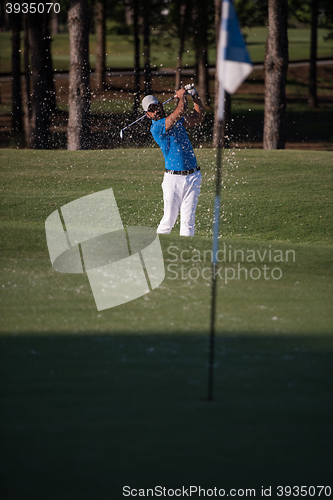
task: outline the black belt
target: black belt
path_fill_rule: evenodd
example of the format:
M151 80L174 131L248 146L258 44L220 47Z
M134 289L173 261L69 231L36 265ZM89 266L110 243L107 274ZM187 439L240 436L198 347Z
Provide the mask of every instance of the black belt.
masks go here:
M198 165L196 168L189 170L183 170L179 171L173 170L165 169L165 172L174 175L184 175L186 176L191 174L197 171L200 171L200 167Z

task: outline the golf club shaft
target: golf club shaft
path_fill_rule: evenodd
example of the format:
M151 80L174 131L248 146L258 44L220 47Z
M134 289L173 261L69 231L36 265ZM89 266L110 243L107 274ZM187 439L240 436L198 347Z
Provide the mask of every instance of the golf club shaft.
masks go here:
M143 116L139 118L124 128L122 130L121 128L120 135L122 138L122 132L139 121L143 119L146 115L143 115ZM164 105L176 97L177 96L174 96L172 97L163 103L162 105Z
M141 116L139 119L138 119L127 126L121 130L121 132L125 130L139 121L143 119L146 115Z
M163 105L167 103L176 97L178 96L174 96L172 97L166 101L161 105Z

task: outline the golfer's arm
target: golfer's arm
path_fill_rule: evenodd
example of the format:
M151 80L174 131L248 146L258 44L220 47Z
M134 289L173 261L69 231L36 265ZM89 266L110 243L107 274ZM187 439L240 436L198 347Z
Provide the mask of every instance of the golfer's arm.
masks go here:
M197 93L194 97L193 95L194 110L192 114L186 116L184 123L185 128L189 128L196 125L201 123L204 119L205 113L203 105L200 98L198 94Z
M187 108L187 102L185 94L179 98L179 102L177 107L175 111L170 115L166 117L165 122L165 130L167 131L171 129L175 124L178 121L186 114Z

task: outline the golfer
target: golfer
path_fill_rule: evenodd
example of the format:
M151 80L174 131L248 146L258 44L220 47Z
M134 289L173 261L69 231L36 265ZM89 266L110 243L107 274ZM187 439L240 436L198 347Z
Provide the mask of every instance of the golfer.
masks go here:
M176 221L180 210L180 236L193 236L195 228L195 215L201 184L201 173L191 144L185 129L201 123L204 118L204 109L196 90L192 88L188 91L183 88L175 92L179 100L176 110L167 117L162 105L155 96L149 95L143 99L142 105L147 117L152 120L151 133L163 153L165 161L165 172L162 185L164 204L164 215L156 231L160 234L169 234ZM187 100L187 95L191 95L194 103L194 109L193 113L186 115L188 107Z

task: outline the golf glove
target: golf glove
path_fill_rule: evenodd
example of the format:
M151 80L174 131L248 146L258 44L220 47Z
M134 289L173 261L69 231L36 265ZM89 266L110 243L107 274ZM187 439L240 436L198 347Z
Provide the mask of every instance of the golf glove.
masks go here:
M198 94L195 88L193 88L187 91L187 93L191 95L193 97Z
M184 87L187 92L187 94L191 95L192 97L196 95L197 93L196 89L195 89L193 84L189 84Z

